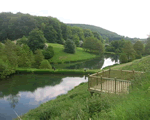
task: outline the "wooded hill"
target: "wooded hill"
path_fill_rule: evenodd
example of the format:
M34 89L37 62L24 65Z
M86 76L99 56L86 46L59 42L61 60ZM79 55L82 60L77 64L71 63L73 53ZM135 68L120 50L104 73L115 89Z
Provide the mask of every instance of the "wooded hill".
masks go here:
M70 26L75 26L85 29L90 29L92 31L96 32L101 35L104 39L109 39L109 41L115 40L126 39L124 40L129 40L133 42L138 41L136 40L141 40L142 41L147 39L133 38L125 37L117 34L117 33L107 30L103 28L92 25L82 24L66 24Z
M11 40L15 40L24 36L26 36L27 37L32 30L36 28L37 28L43 32L45 37L47 40L48 41L46 42L63 44L65 40L70 39L75 40L73 41L77 43L75 44L79 44L79 41L85 41L83 40L87 37L95 37L102 42L105 40L109 39L110 41L113 40L118 40L123 38L123 36L121 36L113 32L106 30L102 28L90 25L78 24L65 24L57 19L50 16L48 17L39 16L35 16L28 14L24 14L19 12L15 14L14 14L10 12L3 12L1 13L0 14L0 42L1 42L7 39L7 38ZM133 40L129 38L127 38L130 40Z

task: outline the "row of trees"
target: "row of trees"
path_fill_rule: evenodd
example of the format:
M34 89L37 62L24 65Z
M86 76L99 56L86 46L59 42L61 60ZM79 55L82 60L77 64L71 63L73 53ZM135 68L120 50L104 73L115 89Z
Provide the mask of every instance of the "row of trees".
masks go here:
M61 22L57 19L52 17L48 17L32 16L28 14L24 14L20 13L15 14L11 13L3 12L4 13L0 13L0 35L0 40L1 42L7 39L7 38L11 40L15 40L24 36L29 36L29 33L33 30L37 28L43 32L45 39L46 37L47 42L54 43L64 44L64 40L65 41L68 39L72 40L75 42L76 46L81 46L80 41L84 41L86 37L94 37L103 42L103 40L101 36L97 32L93 32L89 29L83 29L79 27L74 26L72 27L65 24Z
M42 50L38 49L36 49L33 53L32 51L27 44L23 44L19 45L20 44L15 44L15 43L9 40L6 40L4 44L2 43L0 43L0 74L0 78L4 78L8 75L14 73L17 67L24 68L32 68L30 67L37 68L46 69L50 69L52 68L47 59L52 56L48 56L51 55L52 55L53 50L52 47L49 47Z
M112 41L109 46L106 46L106 51L109 52L113 52L117 54L120 54L120 62L123 63L130 61L131 61L136 58L137 59L141 58L143 56L141 55L146 55L150 54L150 38L148 38L146 43L144 48L144 44L140 41L137 41L133 44L129 41L122 39L123 40Z

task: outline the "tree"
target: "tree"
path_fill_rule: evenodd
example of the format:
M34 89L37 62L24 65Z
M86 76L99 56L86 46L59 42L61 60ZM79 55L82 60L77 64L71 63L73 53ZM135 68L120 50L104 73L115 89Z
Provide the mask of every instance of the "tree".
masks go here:
M42 31L38 29L36 29L32 30L29 34L29 39L28 37L29 41L28 39L28 45L33 52L38 49L43 49L43 48L45 44L46 40Z
M25 36L24 36L19 40L17 40L17 45L27 44L28 42L28 38Z
M90 50L92 53L92 51L100 54L104 52L104 48L102 42L97 39L98 38L91 37L87 37L84 42L83 44L83 48L86 50Z
M148 37L147 40L145 48L145 54L150 54L150 37Z
M77 47L79 46L79 39L78 35L73 35L73 40Z
M40 65L39 68L42 69L52 69L52 67L48 61L49 60L43 60Z
M39 67L41 63L44 59L44 57L40 49L37 49L35 52L35 62L34 66L37 68L39 68Z
M49 59L53 57L54 55L54 51L52 46L47 46L49 47L42 51L43 54L45 59Z
M135 51L136 51L136 58L141 58L144 51L144 47L142 42L141 41L137 41L133 46Z
M74 42L68 39L69 40L66 40L64 47L64 52L71 53L73 53L73 55L76 51L76 46Z
M128 59L126 54L125 53L121 53L119 59L120 63L124 63L128 62Z
M83 29L84 33L84 37L86 38L89 37L94 37L94 36L91 30L89 29Z
M131 61L135 59L136 52L135 51L131 42L129 41L125 42L125 43L122 50L124 54L125 53L127 56L128 61Z
M54 26L46 26L44 30L44 35L47 40L47 42L52 43L56 43L57 41L57 33L53 27Z

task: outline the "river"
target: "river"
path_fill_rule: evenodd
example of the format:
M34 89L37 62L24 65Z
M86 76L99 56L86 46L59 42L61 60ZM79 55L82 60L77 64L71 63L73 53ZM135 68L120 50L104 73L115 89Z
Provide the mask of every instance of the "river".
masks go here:
M33 74L16 74L7 79L0 81L0 120L12 120L12 119L17 117L16 113L20 116L32 109L36 108L37 107L41 104L47 101L54 99L58 96L62 94L65 94L76 86L83 82L87 82L88 78L84 76L71 76L57 75L41 74L43 75ZM119 61L116 61L111 58L106 58L106 56L103 60L103 63L100 59L96 64L90 64L91 61L84 62L86 63L87 68L93 69L98 68L103 68L109 65L112 65L116 63L119 63ZM82 65L76 65L76 68L81 68L81 66ZM82 67L85 67L84 64ZM94 63L95 59L93 62Z

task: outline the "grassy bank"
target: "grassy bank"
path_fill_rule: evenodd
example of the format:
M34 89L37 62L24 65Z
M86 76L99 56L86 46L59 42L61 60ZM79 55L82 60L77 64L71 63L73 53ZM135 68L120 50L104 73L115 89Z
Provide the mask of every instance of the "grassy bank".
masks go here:
M40 105L38 108L31 110L28 113L21 116L22 120L42 120L40 119L47 120L89 120L90 117L93 120L130 120L128 119L135 120L146 120L150 119L150 111L149 107L150 103L149 101L150 91L150 63L147 61L150 61L150 56L146 56L148 57L143 57L142 59L136 60L129 64L129 63L118 65L113 67L121 68L129 70L135 69L136 70L141 71L145 70L146 72L145 76L141 77L141 76L137 77L133 82L133 90L132 88L130 94L124 95L119 95L113 94L103 93L99 97L97 93L96 95L95 93L93 97L91 97L89 92L87 91L88 85L87 83L82 83L78 86L76 87L67 94L59 96L54 100L52 100Z
M55 69L57 70L50 69L52 70L46 69L29 69L31 68L27 69L21 68L17 68L16 73L28 73L43 74L58 74L73 75L85 75L92 74L101 70L99 69L88 70L84 71L84 69Z
M96 57L96 56L95 54L91 54L84 51L83 48L77 47L76 49L76 53L74 54L65 53L63 50L64 50L64 46L59 44L53 43L46 43L51 46L52 46L54 50L54 54L53 58L50 59L50 63L64 63L73 62L87 60L91 59Z

